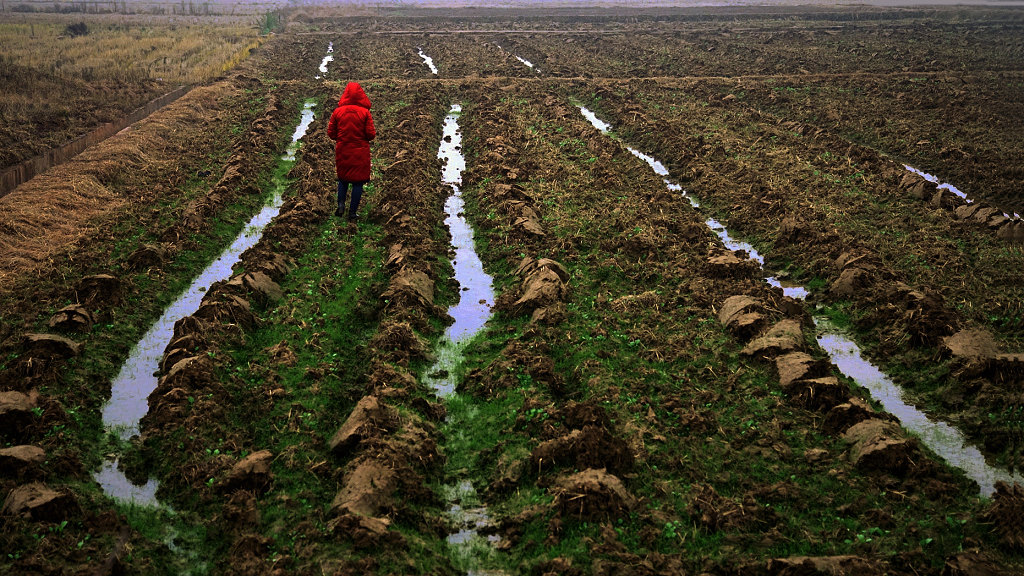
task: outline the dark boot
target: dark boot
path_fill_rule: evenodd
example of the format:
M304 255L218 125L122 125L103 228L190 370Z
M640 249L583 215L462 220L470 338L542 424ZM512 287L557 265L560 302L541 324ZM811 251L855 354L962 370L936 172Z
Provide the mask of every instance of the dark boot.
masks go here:
M338 181L337 186L337 206L334 215L340 218L345 216L345 203L348 184Z

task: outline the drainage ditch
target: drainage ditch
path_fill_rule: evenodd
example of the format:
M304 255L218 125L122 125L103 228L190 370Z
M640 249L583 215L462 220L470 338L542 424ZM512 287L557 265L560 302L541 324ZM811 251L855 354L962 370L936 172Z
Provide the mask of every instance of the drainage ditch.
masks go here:
M286 176L274 176L271 196L261 211L252 218L229 247L222 252L164 312L134 347L112 383L111 399L103 407L102 420L107 434L116 436L114 445L123 446L128 439L139 433L139 422L148 411L148 397L157 386L159 366L164 350L172 337L175 322L198 311L205 291L214 283L229 278L242 253L258 242L266 225L277 216L283 203L283 193L288 183ZM118 468L119 453L114 452L93 476L108 496L116 500L140 506L161 506L156 497L158 482L151 478L142 486L134 485ZM279 160L282 169L275 174L287 174L287 168L295 163L300 139L304 136L314 117L312 100L306 100L300 121L293 134L291 142Z
M463 215L464 203L460 188L465 162L461 148L462 138L458 123L462 107L454 103L445 119L438 158L444 161L442 183L451 187L452 192L445 204L446 224L452 238L454 277L461 288L459 301L447 311L455 320L446 330L435 351L436 361L422 380L447 402L454 400L465 349L471 339L480 332L491 315L494 298L492 279L483 269L482 263L474 248L473 231ZM486 565L493 565L496 552L492 545L500 539L496 536L482 536L479 531L493 524L472 483L464 478L456 478L442 490L455 531L448 535L447 540L455 566L471 576L500 575L504 572L486 569ZM461 423L452 421L450 416L447 426L454 433L463 428ZM464 413L472 415L472 408Z

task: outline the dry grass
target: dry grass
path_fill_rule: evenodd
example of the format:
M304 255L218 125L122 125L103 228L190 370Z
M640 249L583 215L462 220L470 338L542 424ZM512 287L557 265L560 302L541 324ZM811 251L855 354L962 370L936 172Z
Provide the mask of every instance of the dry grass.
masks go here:
M139 180L185 153L197 144L189 139L202 138L201 131L193 129L218 114L220 100L232 90L229 83L223 82L212 86L198 88L129 130L91 148L66 164L54 168L19 187L9 195L0 199L0 285L10 286L16 278L29 276L61 254L73 254L80 241L104 225L107 216L115 213L132 200L132 186L110 186L113 181L128 182Z
M184 17L66 14L0 14L0 167L9 166L59 146L106 123L111 122L180 85L207 83L244 60L262 41L254 16L224 17ZM75 37L63 35L68 25L82 22L89 28L89 34Z
M191 84L205 82L221 74L227 65L235 63L256 45L259 31L251 18L245 19L234 18L219 22L206 19L71 14L67 15L52 14L21 19L6 15L0 19L0 46L4 46L2 55L7 61L43 74L83 79L87 81L109 79L125 82L159 80L174 84ZM63 35L67 25L84 22L90 30L87 35L72 37Z

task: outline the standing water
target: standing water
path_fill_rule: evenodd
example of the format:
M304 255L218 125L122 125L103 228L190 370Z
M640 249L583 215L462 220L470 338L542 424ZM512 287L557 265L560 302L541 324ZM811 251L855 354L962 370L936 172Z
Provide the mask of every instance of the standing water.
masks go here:
M446 330L435 352L438 360L427 372L423 379L440 397L449 398L455 394L457 369L463 358L464 350L470 339L480 331L490 317L494 299L492 279L483 269L482 263L474 247L473 232L462 212L464 207L460 186L465 163L461 150L462 137L457 124L462 107L454 103L444 122L442 140L437 157L445 162L442 172L442 182L451 187L452 193L445 203L446 223L452 237L454 276L461 288L459 302L447 310L455 321ZM484 539L477 530L492 524L485 506L481 504L473 484L467 480L462 480L444 488L445 497L450 506L449 513L457 528L447 540L459 564L468 567L468 576L481 576L501 573L477 569L493 549L489 546L498 539L495 535Z
M255 215L229 247L196 278L186 291L170 304L163 314L134 347L112 384L111 398L103 409L102 418L105 429L125 440L139 433L139 421L148 411L148 397L157 386L159 366L163 353L173 334L174 323L197 310L208 287L218 281L229 278L242 253L258 242L266 225L278 214L283 203L282 193L286 184L283 176L275 177L273 195L261 211ZM134 486L118 468L116 458L110 461L106 461L94 477L109 497L142 505L158 505L155 495L158 484L154 478L141 487ZM295 163L299 142L313 120L314 101L306 100L301 120L281 161L285 165Z
M945 422L930 420L923 412L903 401L901 389L881 371L862 357L859 347L844 335L823 316L814 316L818 343L830 356L841 372L869 391L872 397L882 405L886 411L896 416L903 427L919 436L922 442L950 464L963 470L967 476L979 483L981 495L990 496L994 491L994 483L999 481L1024 483L1024 476L987 465L983 456L977 448L968 444L960 432Z
M540 72L540 70L536 68L533 63L513 53L509 53L524 65L536 72ZM505 51L500 45L496 45L499 50Z
M974 202L973 198L969 198L967 194L951 184L940 182L939 178L931 174L926 173L911 166L904 164L904 168L908 171L918 175L930 182L936 184L938 189L943 189L948 190L957 196L963 199L969 204ZM1014 213L1012 218L1019 219L1021 218L1019 213ZM1003 215L1008 218L1011 218L1010 215L1004 212Z
M922 442L951 465L964 471L967 476L978 483L982 495L989 496L993 493L996 480L1024 483L1024 477L988 465L977 448L966 443L964 436L956 429L944 422L931 420L917 408L903 401L900 388L878 369L862 358L859 347L831 325L826 317L820 314L813 317L817 330L817 342L829 355L841 372L869 391L872 397L883 405L884 409L898 418L903 427L919 436ZM720 239L728 249L744 251L763 268L765 259L752 245L732 238L726 228L714 218L708 218L705 223ZM667 178L668 172L659 161L630 147L625 146L631 153L648 163L655 172L661 176L670 190L676 191L682 189ZM777 278L769 276L765 280L771 285L782 288L785 295L799 299L807 298L808 292L803 286L784 286ZM581 114L605 135L610 133L611 125L597 118L593 112L581 106ZM938 179L907 166L906 168L934 182ZM682 191L696 209L700 206L686 191ZM951 186L943 185L958 195L963 194Z
M333 51L333 42L329 42L327 53L320 64L319 69L320 74L316 75L314 79L320 79L327 74L327 64L334 60Z
M417 47L418 53L425 63L429 68L434 75L438 75L438 70L434 64L433 59L429 56L424 53L421 47Z

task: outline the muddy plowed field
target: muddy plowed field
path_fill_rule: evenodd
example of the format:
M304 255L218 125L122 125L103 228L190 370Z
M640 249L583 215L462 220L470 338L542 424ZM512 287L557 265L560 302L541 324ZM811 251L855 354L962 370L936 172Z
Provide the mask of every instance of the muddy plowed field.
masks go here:
M0 572L15 574L751 574L1016 574L1024 570L1024 326L1021 105L1024 13L1013 9L718 9L453 11L393 7L355 18L323 9L286 12L286 26L230 72L0 200ZM347 82L358 80L374 104L373 172L355 223L335 216L334 144L326 136L327 119Z

